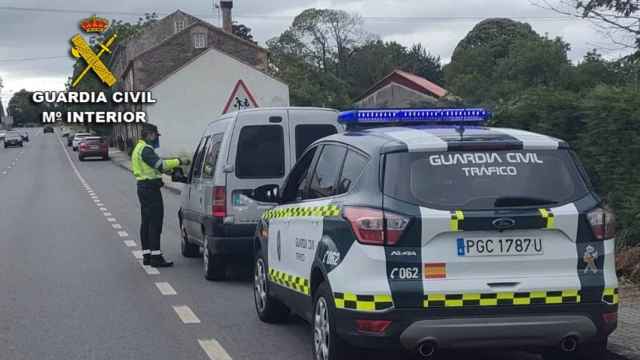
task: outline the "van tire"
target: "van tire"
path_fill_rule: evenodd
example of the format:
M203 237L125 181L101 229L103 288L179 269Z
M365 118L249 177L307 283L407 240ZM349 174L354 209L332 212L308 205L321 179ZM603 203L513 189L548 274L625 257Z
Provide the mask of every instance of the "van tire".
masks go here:
M206 280L213 281L222 281L226 279L226 262L224 257L220 255L216 255L212 254L206 234L204 236L203 267L204 276Z
M257 314L260 320L266 323L283 323L289 318L290 311L282 302L270 295L270 288L268 280L268 269L262 255L258 254L255 259L254 264L253 281L254 301Z
M181 253L183 257L190 258L196 258L200 256L200 246L196 245L189 242L187 233L183 226L181 226Z

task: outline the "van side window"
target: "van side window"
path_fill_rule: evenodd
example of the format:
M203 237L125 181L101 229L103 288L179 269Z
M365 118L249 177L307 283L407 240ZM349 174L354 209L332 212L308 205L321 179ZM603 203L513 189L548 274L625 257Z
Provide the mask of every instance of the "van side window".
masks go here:
M313 199L332 196L337 194L336 188L342 166L346 153L346 148L336 145L325 145L318 159L310 184L308 198Z
M197 159L200 152L200 149L203 147L205 139L203 136L200 141L194 153L191 161L192 165L189 169L188 181L190 184L194 176L194 165Z
M285 174L284 136L283 129L280 125L263 125L259 126L245 126L240 132L237 149L236 168L236 176L239 178L282 178Z
M204 159L203 178L213 178L215 171L218 158L223 138L223 134L217 134L212 136L210 141L209 146Z
M198 178L201 176L202 172L202 165L205 152L208 146L210 140L210 136L206 138L204 144L200 147L194 162L192 165L193 169L193 173L192 177L194 178Z
M342 169L342 171L338 185L337 194L341 194L349 192L353 184L357 181L365 167L367 163L367 158L353 150L348 150Z
M327 136L332 135L337 133L337 128L333 125L328 125L317 124L313 125L297 125L295 128L296 154L296 159L299 159L309 145L310 146L314 142L319 139Z

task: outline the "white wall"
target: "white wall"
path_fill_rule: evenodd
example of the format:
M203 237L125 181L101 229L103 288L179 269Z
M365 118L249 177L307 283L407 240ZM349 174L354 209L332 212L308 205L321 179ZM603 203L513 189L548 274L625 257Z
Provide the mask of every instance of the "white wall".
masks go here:
M207 124L220 116L238 80L243 80L260 107L289 106L289 93L288 86L245 64L215 49L211 49L150 89L157 103L146 107L149 122L158 126L161 133L159 155L164 157L193 152Z

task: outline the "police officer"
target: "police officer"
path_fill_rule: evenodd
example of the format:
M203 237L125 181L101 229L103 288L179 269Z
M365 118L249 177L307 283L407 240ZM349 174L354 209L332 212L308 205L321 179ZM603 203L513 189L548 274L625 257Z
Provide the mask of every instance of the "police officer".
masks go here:
M143 124L142 137L135 146L131 156L132 170L137 182L137 192L141 208L141 217L140 236L143 253L143 264L155 267L172 267L173 262L165 260L160 249L160 241L163 224L163 218L164 212L162 195L160 190L163 185L162 178L162 173L169 173L181 165L190 165L190 160L172 159L163 160L156 153L154 149L159 147L159 134L156 125Z

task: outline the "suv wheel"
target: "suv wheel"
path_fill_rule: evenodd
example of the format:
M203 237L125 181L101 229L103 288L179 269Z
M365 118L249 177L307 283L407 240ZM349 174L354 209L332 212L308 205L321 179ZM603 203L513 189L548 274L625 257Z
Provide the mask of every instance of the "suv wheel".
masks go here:
M209 243L209 242L205 233L204 238L203 267L204 275L205 279L212 281L220 281L225 279L226 275L226 265L224 262L224 258L220 255L215 255L211 253Z
M267 278L267 268L263 259L262 256L258 255L254 267L254 296L256 311L261 321L268 323L280 323L287 320L289 313L289 309L279 301L269 295L269 286Z
M181 253L184 257L191 258L195 258L200 256L200 248L196 245L189 242L188 237L186 230L182 224L181 226Z
M315 360L331 360L346 359L350 348L343 340L339 338L336 331L334 318L335 314L335 308L333 298L328 284L324 281L315 292L314 301L312 324L313 355Z

